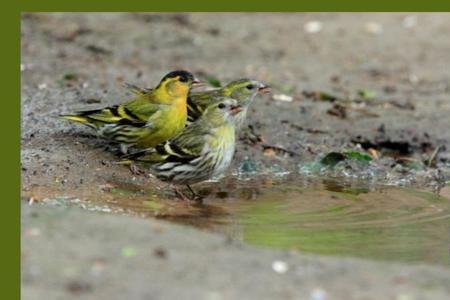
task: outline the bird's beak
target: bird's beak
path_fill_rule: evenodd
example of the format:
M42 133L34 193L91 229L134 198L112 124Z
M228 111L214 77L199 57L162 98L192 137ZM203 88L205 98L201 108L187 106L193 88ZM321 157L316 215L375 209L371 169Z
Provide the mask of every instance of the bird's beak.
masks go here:
M258 93L263 94L270 93L271 91L270 87L267 85L263 85L258 88Z
M195 87L202 86L205 84L197 78L194 78L192 82L192 86Z
M240 106L231 106L230 110L231 114L235 115L242 111L242 107Z

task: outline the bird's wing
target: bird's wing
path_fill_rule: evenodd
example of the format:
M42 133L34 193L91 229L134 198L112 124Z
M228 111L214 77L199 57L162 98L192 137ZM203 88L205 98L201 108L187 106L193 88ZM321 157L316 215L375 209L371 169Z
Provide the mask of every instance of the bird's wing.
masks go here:
M87 120L94 121L98 121L104 123L119 123L124 120L132 122L142 122L141 120L136 118L131 114L129 112L123 105L116 105L114 106L108 107L101 109L85 111L81 111L76 113L77 116L86 118Z
M192 124L184 129L183 131L172 139L153 148L137 152L126 156L125 159L129 159L137 161L151 163L164 162L173 162L186 163L200 156L205 144L205 140L204 136L209 132L204 127L199 126L198 122Z
M150 93L152 89L150 88L142 88L130 83L125 82L124 85L128 90L134 94L138 95L139 96L144 95Z
M131 84L125 84L127 88L131 90L136 96L136 97L125 103L99 109L83 111L79 111L72 114L64 114L60 115L61 118L82 123L95 128L99 128L106 124L127 125L134 127L151 127L154 120L153 116L158 115L157 113L162 109L166 108L166 105L155 103L152 99L153 96L152 89L140 88Z
M191 92L188 97L187 101L188 115L188 121L192 122L198 119L202 115L205 110L214 99L220 96L220 90L209 90L211 91L195 92Z
M196 157L200 156L205 145L205 136L209 133L206 127L201 125L198 121L185 128L181 133L177 135L172 139L168 141L164 147L166 152L171 155L178 156L185 156Z
M134 100L127 103L123 104L123 110L126 114L129 119L131 120L147 122L152 116L163 108L163 105L150 102L146 97L139 97Z

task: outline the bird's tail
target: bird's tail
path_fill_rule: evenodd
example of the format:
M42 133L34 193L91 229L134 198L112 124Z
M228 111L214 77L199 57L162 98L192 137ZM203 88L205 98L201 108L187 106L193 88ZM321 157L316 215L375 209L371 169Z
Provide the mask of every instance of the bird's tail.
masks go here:
M97 128L99 124L94 120L86 116L79 115L75 114L61 114L63 115L59 115L59 118L75 122L81 123L88 126L93 128Z
M142 150L125 155L121 157L123 162L132 161L148 163L156 163L162 161L164 158L159 154L155 148L149 148Z
M59 115L60 118L72 121L83 123L88 123L88 119L85 117L77 115Z

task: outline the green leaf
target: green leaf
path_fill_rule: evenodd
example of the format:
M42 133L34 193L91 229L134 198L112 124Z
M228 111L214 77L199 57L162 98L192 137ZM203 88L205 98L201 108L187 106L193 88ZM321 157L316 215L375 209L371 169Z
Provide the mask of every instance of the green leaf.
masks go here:
M341 161L345 160L346 158L346 156L341 153L337 152L330 152L324 157L320 160L320 162L321 164L329 167L333 167Z
M222 86L220 80L214 77L209 77L208 76L207 81L210 85L214 87L219 88Z
M370 162L372 159L369 155L365 154L355 151L348 151L343 154L349 159L354 159L358 161L365 162Z
M122 249L121 254L123 257L127 257L127 258L136 256L137 254L137 250L135 248L131 247L125 247L123 248Z
M339 99L340 98L336 96L325 92L319 92L319 99L323 101L333 102Z
M77 80L79 76L77 75L79 74L73 73L66 73L63 77L64 80L68 81Z
M377 95L375 91L367 90L358 90L357 92L360 97L366 100L374 99Z
M402 163L403 166L409 169L419 171L424 169L424 165L420 162L416 161L406 161Z

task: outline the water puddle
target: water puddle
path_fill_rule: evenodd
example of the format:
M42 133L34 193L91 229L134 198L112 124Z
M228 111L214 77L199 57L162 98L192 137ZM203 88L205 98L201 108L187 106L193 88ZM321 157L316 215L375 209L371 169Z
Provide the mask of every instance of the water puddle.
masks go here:
M129 183L112 183L113 187L106 192L104 197L87 202L76 199L53 199L52 201L70 203L80 206L86 209L137 215L143 217L154 217L178 223L186 224L210 231L224 234L232 239L255 245L329 255L347 256L406 262L423 262L441 265L450 265L450 246L450 206L449 187L445 187L442 195L410 188L385 186L367 186L363 184L334 179L323 179L319 181L312 181L299 178L272 179L268 178L245 180L230 178L216 182L209 182L196 187L198 192L206 196L204 203L200 205L194 205L174 199L170 188L158 194L153 194Z

